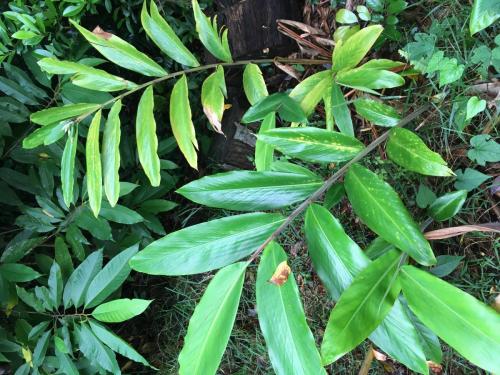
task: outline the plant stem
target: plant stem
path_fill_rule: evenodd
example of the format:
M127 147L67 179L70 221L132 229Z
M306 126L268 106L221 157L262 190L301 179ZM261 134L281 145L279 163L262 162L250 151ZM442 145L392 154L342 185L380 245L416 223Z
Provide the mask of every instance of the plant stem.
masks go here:
M264 242L249 258L249 262L254 261L269 243L277 238L280 233L292 223L294 219L298 216L312 203L317 200L338 180L346 173L350 166L359 161L375 149L388 138L390 130L388 130L378 138L372 142L352 159L349 161L330 177L325 181L323 185L297 207L286 219ZM430 104L425 104L398 122L397 127L403 127L418 117L430 107Z
M329 64L330 60L318 59L292 59L277 57L270 59L257 59L245 60L228 63L214 63L188 69L168 74L164 76L148 81L105 102L95 109L79 116L74 121L74 123L78 123L98 110L103 108L131 94L141 90L147 87L185 74L189 74L216 68L219 66L228 67L235 67L245 65L252 63L257 64L265 64L277 62L288 64L320 65Z

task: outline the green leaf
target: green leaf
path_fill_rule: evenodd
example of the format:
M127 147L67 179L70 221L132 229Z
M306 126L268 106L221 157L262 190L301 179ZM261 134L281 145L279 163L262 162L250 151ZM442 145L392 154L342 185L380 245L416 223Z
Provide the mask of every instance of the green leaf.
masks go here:
M437 265L429 269L429 272L436 276L442 278L450 274L457 268L464 257L462 256L458 256L442 255L436 257L437 261Z
M424 184L420 184L418 190L416 198L416 202L418 207L421 208L426 208L436 200L436 195L428 186Z
M222 134L222 125L221 123L224 111L224 100L227 95L223 66L218 65L215 72L208 76L202 84L201 99L203 110L208 119L215 131Z
M8 97L0 97L0 115L4 121L11 123L20 123L25 122L30 113L27 108L23 104L12 98Z
M25 138L23 140L23 148L28 149L32 149L37 147L41 145L49 145L57 141L64 136L66 127L67 127L68 123L64 122L59 122L61 123L56 123L39 128Z
M101 208L100 215L102 217L109 221L115 222L117 223L129 225L138 223L144 221L144 218L140 214L135 211L130 209L127 207L120 205L116 205L115 207L111 207L106 205Z
M215 375L228 342L235 319L242 290L245 272L248 262L239 262L225 267L216 274L209 284L199 303L198 303L190 320L183 347L178 359L180 375Z
M49 291L51 300L53 306L57 308L61 303L63 291L63 283L61 270L59 265L54 261L51 267L48 280Z
M393 306L401 288L397 278L397 274L401 259L401 254L396 250L391 250L367 266L357 275L349 286L341 295L330 315L324 335L321 347L321 351L324 364L330 364L360 344L369 334L373 332L386 316Z
M10 263L6 263L4 264L0 264L0 274L4 279L8 281L17 283L18 282L28 282L38 278L42 275L30 267L22 264Z
M33 353L33 365L34 367L38 367L42 365L43 364L50 341L50 337L52 332L50 330L46 332L45 332L38 340L34 350Z
M367 7L363 5L359 5L355 8L358 13L360 19L364 21L370 21L371 19L371 15Z
M401 118L397 111L392 107L380 102L370 99L362 98L364 99L357 99L354 103L355 108L357 113L363 118L368 121L376 125L388 127L392 127L397 125Z
M97 110L100 106L99 104L85 103L80 103L78 104L71 104L60 107L54 107L42 110L34 113L30 115L31 122L44 126L52 124L75 117L85 114L90 114Z
M161 178L160 173L160 160L157 153L158 145L158 141L156 133L156 123L154 117L154 100L153 87L149 86L144 91L139 102L136 121L136 139L139 159L144 171L152 186L159 186Z
M264 171L269 170L273 161L274 157L274 149L273 147L258 139L257 139L255 147L255 165L257 171ZM276 117L275 113L269 113L263 120L259 129L259 135L267 131L276 127Z
M439 154L434 152L427 147L422 139L412 131L402 128L393 128L390 133L389 139L386 146L386 150L389 158L397 164L408 170L425 175L436 176L450 176L454 175L453 171L447 167L446 163Z
M259 323L266 342L271 362L275 373L279 375L298 374L308 375L317 374L327 374L321 363L321 359L317 349L313 335L307 323L299 292L293 273L289 274L287 280L280 286L269 282L279 265L287 259L285 252L277 243L271 242L264 251L258 267L256 287L256 297Z
M49 326L51 322L49 321L44 321L34 326L29 332L28 336L28 340L31 341L37 339Z
M91 211L89 207L85 207L77 213L74 219L75 224L79 227L90 232L91 235L96 238L102 240L108 240L112 239L111 227L107 221L100 217L95 217ZM80 232L79 242L83 242L87 240L83 237Z
M183 75L175 84L171 94L170 103L170 119L172 131L181 151L192 168L197 169L197 154L198 144L196 139L195 130L192 120L188 94L187 77Z
M325 100L325 104L326 106L327 101L330 102L329 107L334 119L336 125L340 132L350 136L354 136L354 130L350 111L348 107L342 91L339 85L333 82L331 86L331 91L329 96ZM325 111L327 107L325 106Z
M258 139L273 146L286 155L298 158L305 161L314 162L337 162L348 161L358 154L365 146L355 138L344 134L322 129L311 127L305 127L303 128L281 128L268 130L258 135Z
M86 294L84 307L87 308L93 307L101 303L122 285L130 273L131 269L128 263L132 256L136 254L138 250L138 243L124 250L110 260L96 275L93 279L88 288Z
M73 190L74 184L75 158L77 149L78 141L78 126L72 126L69 130L62 157L61 162L61 185L63 196L63 200L67 207L71 207L70 206L74 199L74 194Z
M474 169L468 168L464 170L459 170L455 171L457 178L454 184L455 188L460 190L465 189L463 190L471 191L480 186L482 183L491 178L491 176L482 173Z
M428 273L411 266L404 266L401 271L400 278L404 294L408 301L410 308L421 321L449 345L471 362L487 371L494 372L500 368L500 359L498 355L500 351L500 338L498 334L500 330L500 317L494 309L484 304L468 294Z
M75 324L75 335L79 345L79 349L83 354L93 365L106 370L114 374L120 374L120 369L113 352L104 345L94 334L89 327L87 323L82 324Z
M250 104L253 105L255 104L264 97L269 95L268 94L267 88L261 71L258 65L251 63L246 65L243 74L243 88L247 98Z
M148 14L147 7L147 1L144 1L141 16L141 23L146 33L151 39L166 55L183 65L191 67L196 67L200 65L194 55L184 45L164 18L160 14L155 2L151 0L150 7L150 14Z
M345 177L344 185L350 202L355 212L368 227L385 240L408 254L419 263L423 265L432 265L436 263L431 247L412 218L398 195L391 186L372 172L358 164L354 164L348 171Z
M120 153L119 148L121 133L120 125L121 126L119 115L122 107L121 100L117 100L113 105L109 113L105 126L103 135L102 148L103 175L104 181L104 189L107 199L111 206L115 206L120 195L119 169L120 167Z
M74 21L70 19L71 22L91 45L101 53L105 57L117 65L147 76L160 77L164 76L168 73L164 69L150 58L122 39L114 35L104 31L97 26L92 33L79 25Z
M89 322L91 328L96 337L106 345L112 350L136 362L144 364L146 366L152 367L146 359L135 350L135 349L122 339L104 326L95 321L91 319Z
M55 240L54 244L55 260L60 267L62 275L64 280L67 280L68 278L74 270L73 266L72 259L67 246L63 238L58 236Z
M69 278L65 286L63 296L64 307L67 308L73 305L77 308L82 305L89 286L91 282L101 269L103 257L102 250L100 250L92 253L76 268Z
M58 350L57 349L55 353L59 363L59 370L63 373L67 375L79 375L79 374L78 370L73 362L73 360L66 354L62 353Z
M220 268L239 260L255 251L284 220L280 214L251 213L222 218L188 227L170 234L150 244L131 259L130 264L133 269L140 272L158 275L184 275L200 273Z
M334 73L353 68L358 65L372 47L375 42L383 31L383 27L379 25L373 25L366 27L357 32L344 42L338 43L336 45L332 57L332 69Z
M351 24L359 22L356 16L355 13L347 9L339 9L336 14L335 18L338 23L345 24Z
M345 190L343 184L344 183L334 183L328 190L325 194L324 199L323 206L328 209L330 209L334 206L340 202L345 195Z
M466 117L466 121L471 119L486 109L486 100L482 99L481 100L476 96L474 96L469 98L467 102Z
M500 16L500 4L495 0L474 0L470 17L469 26L471 35L472 35L486 28L495 22Z
M486 134L482 134L471 137L470 144L472 147L467 154L468 158L476 162L480 165L484 166L488 162L495 162L500 161L500 144L493 140L490 135Z
M24 104L31 105L38 105L38 100L34 97L31 92L27 91L17 83L7 78L0 76L0 92L3 92L7 96L11 97Z
M37 312L44 312L45 310L43 303L38 299L35 296L32 292L27 292L24 288L17 286L16 287L16 292L18 297L27 305L31 307Z
M142 202L138 209L140 212L144 211L151 214L156 215L159 213L169 211L175 208L178 204L174 202L166 200L160 199L153 199Z
M405 65L405 63L397 61L395 61L387 59L372 59L361 65L360 68L369 68L387 70L392 70L390 69L401 67Z
M86 149L86 169L87 191L89 199L89 204L93 212L95 217L97 217L100 210L102 198L102 175L101 158L99 150L99 134L101 119L101 109L95 115L90 125L87 136Z
M227 62L232 62L231 52L229 48L227 30L220 32L218 30L216 17L209 19L201 10L197 0L192 0L192 5L196 26L196 30L200 39L200 40L210 53L220 60Z
M29 93L34 97L44 99L48 97L47 93L42 89L35 85L27 73L23 70L11 64L4 62L3 65L6 74L9 79L13 81L18 83L23 89Z
M246 111L241 120L241 122L246 124L262 120L271 113L277 112L284 121L297 122L306 122L307 120L306 116L298 102L297 102L289 96L283 93L276 93L262 98Z
M279 172L232 171L204 177L198 180L193 181L175 191L190 200L206 206L211 207L242 211L267 210L289 206L294 203L304 200L322 185L323 181L320 177L313 178L309 175L296 174Z
M465 202L467 195L467 190L460 190L458 191L452 192L444 195L438 198L430 205L428 210L429 214L434 220L439 221L444 221L449 219L456 215L460 210Z
M326 70L314 74L302 81L290 91L289 97L299 104L306 116L309 116L314 110L318 104L323 98L325 94L330 88L333 78L332 72L330 70ZM289 121L302 122L306 122L301 120L291 120Z
M398 87L404 85L405 82L403 77L391 71L369 68L359 68L340 72L336 76L335 80L338 84L371 93L378 94L373 90Z
M110 92L124 90L131 90L138 86L134 83L126 80L120 77L112 75L103 70L94 68L83 64L67 61L61 61L55 58L45 58L38 61L38 65L46 72L50 74L72 74L71 81L74 85L91 90Z
M97 306L93 311L91 315L96 319L103 322L117 323L125 321L143 313L152 301L153 300L135 299L117 299Z

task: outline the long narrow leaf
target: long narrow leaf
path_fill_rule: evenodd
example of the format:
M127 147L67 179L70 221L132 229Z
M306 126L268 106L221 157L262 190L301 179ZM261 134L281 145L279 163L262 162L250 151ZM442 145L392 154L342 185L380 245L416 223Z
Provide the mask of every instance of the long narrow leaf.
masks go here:
M121 100L117 100L113 105L109 113L105 126L103 135L102 150L104 188L106 196L111 206L115 206L118 200L120 191L119 175L120 159L120 154L119 147L121 134L119 114L122 106Z
M74 184L75 159L78 141L78 126L76 125L70 128L63 153L61 163L61 183L63 195L63 200L67 207L70 207L71 203L73 202L74 198L73 190Z
M86 165L87 189L90 206L96 218L98 215L100 210L102 198L102 175L101 158L99 148L99 135L101 119L101 109L95 115L90 125L87 137L86 150Z

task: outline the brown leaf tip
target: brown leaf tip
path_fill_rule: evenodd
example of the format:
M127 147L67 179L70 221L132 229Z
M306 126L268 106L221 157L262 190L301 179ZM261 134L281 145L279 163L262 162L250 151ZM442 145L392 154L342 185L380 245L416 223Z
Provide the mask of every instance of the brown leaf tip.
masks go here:
M288 278L291 273L291 269L287 263L286 261L282 261L277 267L269 282L278 286L282 286L288 279Z
M106 40L108 40L114 35L110 33L103 30L100 26L96 26L92 32L93 34Z

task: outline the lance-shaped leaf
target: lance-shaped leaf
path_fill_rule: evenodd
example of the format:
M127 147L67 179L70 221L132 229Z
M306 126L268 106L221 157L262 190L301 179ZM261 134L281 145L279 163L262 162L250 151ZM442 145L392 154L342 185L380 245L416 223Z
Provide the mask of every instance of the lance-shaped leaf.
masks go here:
M335 80L338 84L374 94L379 94L373 90L391 88L402 86L405 82L403 77L391 71L368 68L359 68L340 72L336 76Z
M211 207L242 211L267 210L284 207L305 199L321 186L324 181L320 178L309 175L278 172L233 171L204 177L181 187L176 192L193 201Z
M180 375L215 375L228 342L234 323L242 290L245 272L248 263L240 262L225 267L216 274L209 284L199 303L198 303L190 320L183 347L178 359Z
M93 307L101 303L116 290L119 288L126 279L130 273L131 269L128 263L131 257L137 253L138 249L138 245L136 244L124 250L110 260L103 269L99 271L90 284L85 296L85 308Z
M0 264L0 274L5 280L13 282L26 282L34 280L42 275L30 267L22 264L12 263L6 263L4 264Z
M283 249L276 242L271 242L264 251L259 263L256 286L256 297L259 323L265 339L273 368L277 375L295 374L300 375L327 374L322 366L320 357L311 331L308 326L297 286L293 274L289 274L287 280L281 285L274 284L269 281L280 264L286 260L286 255Z
M383 31L383 27L379 25L373 25L362 29L350 37L343 43L337 43L332 56L332 68L333 72L339 72L343 70L347 70L353 68L359 64L369 51L382 32Z
M305 79L292 89L289 95L294 100L299 103L306 116L310 115L324 96L325 92L330 89L330 85L333 80L332 72L330 70L326 70L314 74Z
M49 293L51 300L53 306L57 308L61 303L63 291L63 283L61 270L59 265L54 261L50 269L48 281Z
M336 83L332 82L331 86L324 98L325 102L325 111L327 111L327 118L334 117L328 121L332 122L334 121L337 127L341 133L351 136L354 136L354 130L350 112L340 86ZM329 128L333 131L333 124L330 124Z
M75 324L75 337L79 346L79 349L88 360L95 365L103 368L111 373L115 374L120 372L120 368L116 360L115 354L99 340L91 330L87 323Z
M392 250L371 263L358 274L348 288L343 292L331 313L325 331L321 347L321 352L324 364L330 364L360 344L383 320L392 308L401 288L397 278L398 269L401 259L401 254L396 250Z
M247 98L250 104L253 105L263 98L263 97L268 96L267 88L261 71L258 65L252 63L246 65L243 74L243 88Z
M28 149L32 149L37 147L41 145L49 145L56 142L63 137L68 126L71 125L71 122L62 121L62 122L47 125L37 129L32 133L23 139L23 148Z
M265 96L249 108L244 115L241 120L242 123L249 123L262 120L270 113L277 112L283 120L291 122L306 122L307 119L305 114L298 102L297 102L289 96L283 93L276 93L269 96Z
M61 184L63 196L63 200L67 207L71 207L70 206L74 199L73 188L74 184L75 159L78 142L78 127L77 125L70 128L63 153L61 161Z
M438 221L442 221L450 219L458 213L464 204L467 197L467 190L460 190L458 191L452 192L444 195L438 198L429 206L428 211L430 215L434 220Z
M77 104L71 104L60 107L54 107L42 110L31 114L30 118L31 122L44 126L52 124L75 117L85 114L90 114L100 108L100 104L84 103Z
M102 198L102 178L101 159L99 149L99 133L101 118L101 109L95 115L90 125L87 137L86 148L86 168L87 190L90 206L96 218L98 215L100 210Z
M239 260L255 251L279 225L283 223L284 219L280 214L250 213L223 218L188 227L170 234L152 243L133 257L130 262L132 269L140 272L157 275L185 275L205 272L225 266Z
M120 191L119 175L120 159L120 153L119 148L121 133L121 125L119 115L122 105L121 100L117 100L113 105L108 115L103 134L102 151L104 190L107 198L111 206L115 206L118 200Z
M311 127L303 128L281 128L268 130L258 135L258 139L273 146L284 154L290 156L296 157L305 161L314 162L335 162L348 161L358 154L365 146L355 138L344 134L323 129Z
M492 308L484 304L473 297L448 283L426 272L411 266L404 266L401 271L400 278L404 294L411 309L420 320L460 354L473 363L487 371L496 372L500 367L500 358L498 354L500 350L500 315Z
M50 74L68 74L75 75L70 79L74 85L97 91L109 92L123 90L128 90L138 87L135 83L126 80L120 77L112 75L103 70L94 68L83 64L67 61L61 61L55 58L44 58L39 61L38 64L41 68L43 70Z
M215 72L208 76L202 84L201 99L203 110L208 119L215 131L222 134L222 126L221 122L224 111L224 100L227 95L223 66L218 65Z
M262 171L269 170L273 161L274 155L274 148L270 145L258 139L257 139L255 147L255 165L257 171ZM276 117L275 113L270 113L263 120L259 129L259 135L268 130L274 129L276 124Z
M141 355L131 346L126 342L107 328L96 321L90 319L89 322L92 331L98 339L108 346L111 349L115 352L120 354L136 362L141 363L147 366L151 367L148 361Z
M170 120L173 133L181 151L192 168L197 169L197 154L198 144L196 138L195 130L191 116L191 110L189 102L187 79L185 75L183 75L175 84L171 94L170 103Z
M102 250L99 250L89 255L74 271L69 278L65 286L63 296L63 301L66 309L72 305L78 308L83 304L88 287L95 276L101 269L103 257Z
M7 96L11 97L24 104L31 105L37 105L38 101L32 94L32 93L26 90L17 83L9 79L4 77L0 77L0 92L2 92Z
M183 65L191 67L195 67L200 65L195 57L184 45L164 18L160 15L155 1L151 1L150 6L150 14L148 14L147 7L147 1L144 1L141 16L141 22L144 29L147 34L158 47L168 56Z
M434 152L428 148L420 137L410 130L402 128L392 128L386 148L389 158L397 164L411 171L425 175L438 176L450 176L454 175L453 171L447 167L446 163L439 154Z
M125 298L111 301L97 306L93 311L91 315L96 319L103 322L114 323L123 322L143 313L153 300L135 299L129 299Z
M202 43L212 55L225 62L232 62L231 53L229 47L227 30L220 32L218 30L217 21L217 17L209 18L202 12L197 0L192 0L192 5L196 26L196 30Z
M70 21L91 45L101 53L105 57L117 65L144 75L149 76L160 77L168 74L163 68L143 53L139 51L133 46L122 39L110 33L104 31L98 26L91 32L79 25L74 21L70 19Z
M408 254L420 264L429 266L435 264L436 260L429 244L414 221L398 195L391 186L372 172L358 164L354 164L348 171L345 177L344 185L350 202L355 212L368 227L385 240Z
M157 153L158 147L158 141L156 133L156 123L154 117L154 96L152 86L148 86L142 95L138 106L136 122L136 137L139 160L152 186L159 186L161 178L160 173L160 160Z
M395 109L383 103L371 99L365 98L354 100L354 106L357 112L361 117L370 122L376 125L388 127L392 127L397 125L401 117Z

